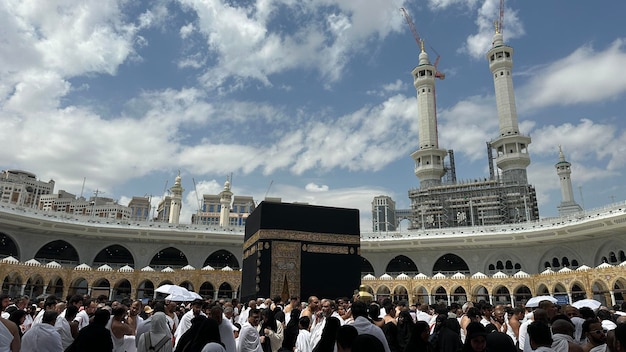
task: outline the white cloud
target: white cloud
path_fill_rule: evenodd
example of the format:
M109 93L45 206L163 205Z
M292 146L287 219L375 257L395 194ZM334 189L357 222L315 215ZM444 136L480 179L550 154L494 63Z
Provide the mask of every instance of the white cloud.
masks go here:
M314 183L308 183L305 187L305 189L306 191L315 193L318 192L327 192L329 189L330 188L326 185L318 185Z
M532 75L528 83L518 93L525 109L535 109L549 106L558 105L588 104L608 100L614 100L624 95L626 91L626 76L615 73L622 71L626 64L626 51L623 39L616 39L605 51L596 51L589 45L582 46L569 55L546 66L529 69ZM580 77L584 71L584 78Z
M473 58L478 59L483 58L485 54L491 47L492 40L494 33L494 21L498 20L499 16L499 2L496 0L486 0L478 10L477 17L475 21L478 28L478 32L467 37L465 45L459 51L468 54ZM525 33L521 22L517 15L517 12L509 8L505 8L504 13L504 26L503 33L505 42L509 42L513 39L521 36ZM446 2L448 1L442 1L448 5L452 3L457 3L456 1Z

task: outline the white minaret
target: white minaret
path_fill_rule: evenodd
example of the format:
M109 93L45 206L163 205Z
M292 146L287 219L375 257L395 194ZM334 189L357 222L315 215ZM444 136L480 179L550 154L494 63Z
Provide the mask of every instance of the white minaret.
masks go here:
M170 189L171 194L171 198L169 218L169 223L179 224L179 220L180 216L182 200L182 193L185 191L181 185L181 178L180 173L175 179L175 183Z
M231 186L229 181L227 180L224 185L223 191L219 193L221 209L220 212L220 221L219 225L222 227L226 227L229 226L230 208L231 203L233 194L231 191Z
M415 175L420 179L420 188L427 188L441 184L441 178L446 174L443 161L448 151L439 148L437 126L435 84L436 69L430 62L422 41L421 46L421 52L419 56L419 65L412 72L415 87L417 92L418 112L418 127L419 149L411 154L415 162Z
M565 160L561 147L559 145L559 162L555 165L560 182L562 201L558 207L559 215L561 216L569 214L581 212L582 208L574 201L572 184L571 181L571 164Z
M509 183L528 184L526 167L530 164L530 158L527 147L531 142L531 137L521 135L519 131L512 77L513 57L513 48L504 44L502 32L496 26L496 31L493 37L493 45L486 55L494 81L495 93L499 123L499 137L490 143L496 152L496 166L502 170L502 182Z

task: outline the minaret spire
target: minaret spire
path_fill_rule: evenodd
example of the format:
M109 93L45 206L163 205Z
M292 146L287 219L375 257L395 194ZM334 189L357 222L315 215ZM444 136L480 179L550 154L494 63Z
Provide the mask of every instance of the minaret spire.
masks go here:
M180 216L182 205L181 207L182 201L182 193L184 192L184 188L181 185L181 180L180 171L175 179L175 183L170 189L171 194L171 198L169 218L169 223L178 224Z
M220 221L219 225L222 227L227 227L231 224L229 223L230 215L230 208L232 200L233 193L231 190L231 185L230 180L229 178L225 181L223 191L219 193L220 201Z
M504 43L501 27L503 3L501 1L501 17L500 22L493 37L492 47L486 54L494 82L495 93L499 123L499 136L491 143L496 152L496 164L502 171L502 182L507 183L528 184L526 167L530 164L530 158L527 147L531 142L531 138L520 134L518 123L512 77L513 58L513 48Z
M411 154L415 162L415 175L420 179L420 188L427 188L441 184L441 179L445 174L444 163L444 159L447 154L447 150L439 148L438 141L435 87L436 67L432 65L421 41L421 47L422 51L419 55L419 65L412 72L415 87L417 92L418 110L418 127L419 149Z
M560 145L559 146L559 162L555 165L560 182L562 200L560 204L557 208L560 216L575 213L582 211L582 208L574 201L572 184L571 181L571 165L565 158L564 154Z

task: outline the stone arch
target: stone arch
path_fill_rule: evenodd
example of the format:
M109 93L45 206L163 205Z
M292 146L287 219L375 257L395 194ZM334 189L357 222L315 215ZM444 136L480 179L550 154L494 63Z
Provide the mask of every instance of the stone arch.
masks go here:
M129 280L125 279L120 279L114 286L113 291L113 295L112 299L117 300L121 300L125 298L131 298L132 286Z
M208 281L204 281L201 285L198 293L202 296L204 297L213 298L215 294L215 289L212 283Z
M499 271L501 271L509 275L511 275L522 269L522 261L514 252L510 251L492 251L492 253L486 257L484 269L486 273L492 275ZM497 263L500 262L501 266L499 269Z
M214 268L219 269L228 266L233 269L238 270L240 267L237 258L234 254L229 251L221 249L214 252L210 255L207 258L204 262L203 267L209 265Z
M586 297L585 285L578 281L575 281L571 283L570 290L572 298L572 302L575 302L579 300L587 298Z
M503 285L499 285L494 288L492 292L493 292L492 297L493 295L493 305L499 304L503 304L505 305L511 303L511 297L509 289L505 286Z
M168 247L160 250L153 256L151 260L149 265L156 270L161 269L166 267L179 268L186 266L188 263L187 257L183 251L177 248L173 247Z
M417 303L417 302L421 303L425 303L428 304L429 302L429 298L428 300L429 295L428 290L426 287L422 286L415 286L413 290L413 302Z
M532 291L531 290L528 286L524 285L519 285L513 289L516 306L518 305L517 302L524 304L531 298L533 297Z
M466 274L470 274L469 268L466 262L459 256L455 254L451 253L446 253L438 258L434 263L432 271L433 273L452 274L459 272Z
M128 265L134 268L135 262L134 257L127 247L123 246L119 244L114 244L106 247L101 250L95 257L93 262L93 266L96 267L106 264L113 266L120 266Z
M82 296L88 294L88 281L83 277L77 277L72 280L69 284L69 288L68 293L70 295L80 295Z
M626 245L624 241L621 241L616 238L611 238L606 240L598 249L594 256L594 262L590 266L594 267L603 263L606 262L612 265L616 265L622 262L621 258L621 254L623 254L626 249ZM611 261L611 253L616 258Z
M459 285L460 286L454 287L451 291L451 298L452 302L455 302L462 305L463 304L468 301L467 300L467 293L464 287Z
M149 298L155 297L154 296L154 289L155 291L154 283L150 280L146 279L146 280L141 281L137 287L137 292L136 294L138 299Z
M568 267L571 269L575 269L578 265L574 266L572 263L580 264L581 255L568 248L563 246L559 246L548 250L539 258L541 258L538 262L537 272L541 272L543 271L549 266L553 271L557 271L564 267ZM564 261L567 265L564 265Z
M64 283L63 279L59 276L56 275L50 279L47 289L47 293L54 295L58 298L60 299L64 299L63 293L64 291Z
M13 238L6 234L7 233L0 232L0 257L6 257L11 256L19 260L20 260L20 255L19 248Z
M4 279L2 285L2 293L6 293L13 297L18 296L21 291L21 287L23 280L19 273L9 273Z
M389 261L386 267L385 272L391 275L396 275L404 273L410 276L418 274L418 268L414 261L408 257L403 255L398 255Z
M549 295L550 293L549 289L548 288L545 283L540 283L537 287L535 294L537 296L545 295Z
M183 287L190 291L194 291L194 287L193 283L188 280L185 280L178 285L182 287Z
M39 274L35 274L28 279L24 290L24 294L29 296L32 299L44 294L44 281L43 277Z
M360 256L361 258L361 277L366 275L369 274L375 275L375 271L372 265L369 261L369 260L362 256Z
M91 297L97 298L98 297L102 295L106 296L109 300L111 298L110 295L111 297L110 291L111 285L108 279L104 278L98 278L93 282L92 286L92 290Z
M601 279L597 279L592 283L591 287L593 298L601 302L605 306L611 306L610 295L609 288L605 282L600 280Z
M381 301L382 299L389 298L391 293L390 289L386 285L382 285L378 287L376 291L375 298L377 301Z
M443 303L447 305L448 305L448 298L447 291L444 287L440 285L435 288L432 293L433 299L435 304L439 303Z
M76 266L79 262L79 257L77 252L73 245L63 240L56 240L47 243L41 247L36 253L34 258L43 264L48 262L55 261L59 263L68 263Z
M625 301L626 295L626 279L623 277L618 277L613 281L612 285L614 293L615 301L620 304Z
M406 287L402 285L399 285L394 288L393 294L391 298L393 302L397 302L403 300L408 301L408 291Z
M220 286L218 292L218 298L233 298L233 286L227 282L223 282Z
M476 285L476 286L472 288L472 294L473 300L474 302L478 302L482 300L489 302L489 291L485 286L481 285Z

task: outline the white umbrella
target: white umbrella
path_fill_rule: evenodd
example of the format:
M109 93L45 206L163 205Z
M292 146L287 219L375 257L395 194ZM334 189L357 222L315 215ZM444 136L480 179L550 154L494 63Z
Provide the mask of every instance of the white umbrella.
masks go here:
M572 306L579 309L583 307L587 307L593 309L591 310L595 310L597 309L601 306L601 302L598 301L594 299L583 299L572 303Z
M557 299L551 296L547 295L542 295L544 296L536 296L531 298L526 302L525 307L529 307L533 308L538 306L541 301L547 300L552 302L553 303L557 303Z
M188 291L187 293L183 294L171 294L166 297L165 296L165 300L184 302L192 301L196 299L202 299L202 297L198 294L194 292Z
M185 288L181 286L174 285L168 284L164 284L166 285L159 286L155 291L159 293L169 294L174 295L179 295L183 296L187 295L189 291Z

